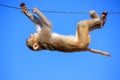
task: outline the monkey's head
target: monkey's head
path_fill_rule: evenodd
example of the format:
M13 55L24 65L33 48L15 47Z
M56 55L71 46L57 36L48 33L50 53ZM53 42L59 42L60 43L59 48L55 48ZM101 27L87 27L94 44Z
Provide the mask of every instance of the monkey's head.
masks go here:
M26 40L26 44L28 48L34 51L36 51L40 50L39 43L38 45L37 38L37 34L35 33L33 34L31 34L29 38L29 39Z

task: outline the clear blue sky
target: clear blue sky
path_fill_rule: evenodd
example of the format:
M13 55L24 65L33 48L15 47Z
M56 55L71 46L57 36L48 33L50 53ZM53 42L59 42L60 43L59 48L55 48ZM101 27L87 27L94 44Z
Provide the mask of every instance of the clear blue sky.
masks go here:
M120 80L120 51L119 47L120 43L119 44L120 38L120 25L119 27L120 19L120 14L109 14L105 25L104 28L100 29L101 30L96 30L90 33L91 37L91 44L88 46L93 48L98 49L109 52L112 56L113 57L108 57L100 55L98 55L88 52L78 52L67 54L62 52L52 51L47 51L49 50L35 52L30 50L26 47L25 42L26 38L28 38L30 33L34 33L35 31L35 27L33 23L22 13L17 9L13 9L4 7L0 7L0 40L0 80ZM110 12L120 12L120 7L119 9L120 1L118 0L66 0L0 0L0 4L4 4L13 6L18 7L21 2L25 2L30 9L36 7L42 10L66 11L90 12L88 11L93 10L97 12L107 11ZM53 25L53 32L54 32L67 35L72 34L70 35L75 35L76 27L77 23L82 20L86 19L90 19L89 14L65 14L47 13L43 12L52 23Z

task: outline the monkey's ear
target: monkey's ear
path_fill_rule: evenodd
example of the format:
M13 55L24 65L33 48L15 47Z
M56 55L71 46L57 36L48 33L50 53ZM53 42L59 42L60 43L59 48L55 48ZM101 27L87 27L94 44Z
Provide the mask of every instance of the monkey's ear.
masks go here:
M36 43L33 44L33 49L36 50L39 48L39 45Z

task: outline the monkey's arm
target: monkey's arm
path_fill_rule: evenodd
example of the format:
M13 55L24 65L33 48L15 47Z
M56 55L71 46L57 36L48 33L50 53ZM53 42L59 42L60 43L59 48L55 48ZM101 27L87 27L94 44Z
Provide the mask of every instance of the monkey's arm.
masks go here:
M40 12L41 11L36 8L34 8L33 11L34 12L40 17L40 21L41 20L43 25L48 25L46 26L52 27L52 25L50 21Z
M22 3L20 4L21 10L30 20L36 24L38 24L38 18L30 13L27 9L26 5L24 4L26 3Z
M28 11L26 6L25 3L21 3L20 5L21 7L21 11L33 22L36 26L36 31L39 32L40 32L40 31L42 27L42 23L39 18L34 15L33 15Z

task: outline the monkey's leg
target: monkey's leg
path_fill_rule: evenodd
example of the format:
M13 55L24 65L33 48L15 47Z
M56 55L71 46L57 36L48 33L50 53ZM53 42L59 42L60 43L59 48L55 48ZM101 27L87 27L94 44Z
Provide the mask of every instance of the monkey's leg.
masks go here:
M88 25L89 32L96 29L99 29L101 25L101 22L99 18L96 18L94 19L86 21L89 23L87 23Z
M79 47L84 48L82 49L86 49L90 42L90 39L88 27L86 24L86 21L84 21L79 23L78 22L77 31L77 35L76 33L77 36Z
M88 13L90 13L90 17L93 19L89 20L88 21L89 31L91 31L100 27L101 25L101 21L97 13L93 10Z
M90 15L92 19L93 20L88 20L89 30L90 31L101 28L103 27L106 21L107 16L107 12L103 12L101 18L101 20L98 15L95 11L90 11Z

